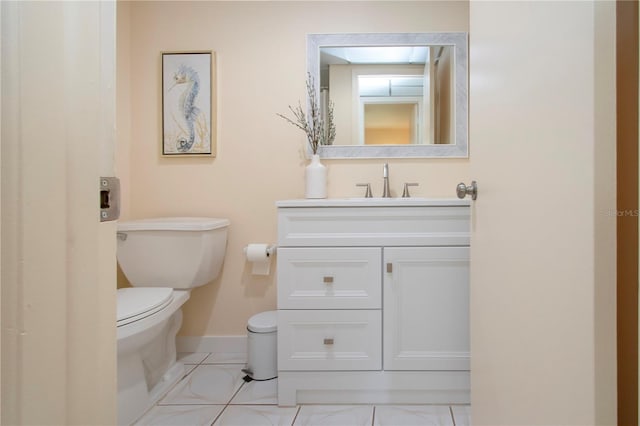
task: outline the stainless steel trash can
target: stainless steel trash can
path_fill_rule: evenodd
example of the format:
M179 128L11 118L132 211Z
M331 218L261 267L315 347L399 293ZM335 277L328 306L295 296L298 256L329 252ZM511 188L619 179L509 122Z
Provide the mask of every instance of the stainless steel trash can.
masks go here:
M277 311L267 311L255 315L250 318L247 325L248 335L248 359L246 371L249 376L254 380L268 380L277 377Z

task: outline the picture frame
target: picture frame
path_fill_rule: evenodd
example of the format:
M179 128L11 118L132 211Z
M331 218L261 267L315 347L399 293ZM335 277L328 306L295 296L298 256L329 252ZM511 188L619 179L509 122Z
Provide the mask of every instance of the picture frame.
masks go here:
M161 57L162 67L162 144L161 152L164 157L201 156L211 156L215 157L216 153L215 92L215 51L187 51L185 52L162 52Z

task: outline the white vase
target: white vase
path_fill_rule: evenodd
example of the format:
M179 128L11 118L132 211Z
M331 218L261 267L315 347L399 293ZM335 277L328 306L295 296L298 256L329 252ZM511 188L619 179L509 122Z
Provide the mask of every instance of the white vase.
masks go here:
M306 167L305 174L306 185L305 192L306 199L320 199L327 198L327 168L320 161L319 155L314 154L309 165Z

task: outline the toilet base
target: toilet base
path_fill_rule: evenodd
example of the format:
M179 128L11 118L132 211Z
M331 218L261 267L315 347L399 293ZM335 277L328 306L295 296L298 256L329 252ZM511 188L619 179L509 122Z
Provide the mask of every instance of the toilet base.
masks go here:
M118 392L118 425L130 425L150 409L179 381L184 377L184 364L180 362L175 362L168 370L161 379L149 392L144 381L139 381L134 385L121 392Z

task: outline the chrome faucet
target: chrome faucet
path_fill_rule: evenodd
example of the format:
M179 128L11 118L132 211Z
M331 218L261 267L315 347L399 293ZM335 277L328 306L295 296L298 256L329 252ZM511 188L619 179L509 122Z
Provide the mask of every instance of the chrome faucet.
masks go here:
M382 198L391 198L391 196L389 188L389 172L388 163L384 163L383 168L383 175L384 185Z

